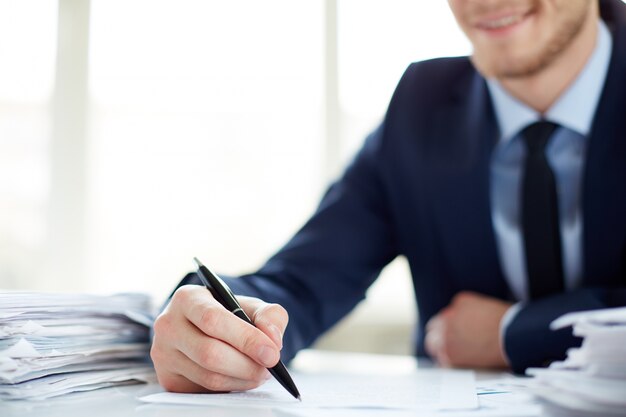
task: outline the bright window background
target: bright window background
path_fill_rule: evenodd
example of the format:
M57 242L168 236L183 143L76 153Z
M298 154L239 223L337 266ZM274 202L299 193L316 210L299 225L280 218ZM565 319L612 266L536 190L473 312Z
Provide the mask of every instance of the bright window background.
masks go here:
M32 286L31 280L41 272L38 265L45 251L46 208L50 190L48 148L51 128L50 105L54 81L54 68L56 49L57 1L19 0L11 1L1 0L0 5L0 288L19 288Z
M322 9L318 1L294 2L290 0L213 2L199 1L93 0L92 13L89 90L91 95L89 167L89 263L93 266L89 285L98 290L113 291L122 284L140 290L148 289L163 297L192 266L192 256L198 256L219 271L238 273L258 267L266 257L290 236L313 208L321 192L320 147L322 28Z
M252 271L283 244L311 214L326 187L359 147L365 135L379 123L399 77L410 62L440 56L467 54L471 50L455 24L446 2L423 0L271 0L265 1L141 0L0 0L0 167L0 288L100 292L147 291L160 301L192 266L191 259L196 255L220 272L235 274ZM408 351L409 328L416 319L408 268L402 259L387 268L364 302L343 327L368 329L393 324L403 329L402 352ZM81 43L56 37L60 11L86 25L86 51L74 51ZM72 99L84 93L87 104L74 115L85 128L73 130L75 142L66 141L57 118L73 124ZM67 82L55 69L63 72L86 56L86 81ZM337 61L329 62L335 70L336 88L328 90L328 34L337 47ZM336 117L329 123L324 114L333 99L337 104ZM329 16L336 16L336 39L329 29ZM327 144L327 131L337 132L334 144ZM79 12L78 2L91 5ZM368 349L359 338L357 348ZM327 6L336 7L336 13L328 13ZM61 66L54 56L64 57Z

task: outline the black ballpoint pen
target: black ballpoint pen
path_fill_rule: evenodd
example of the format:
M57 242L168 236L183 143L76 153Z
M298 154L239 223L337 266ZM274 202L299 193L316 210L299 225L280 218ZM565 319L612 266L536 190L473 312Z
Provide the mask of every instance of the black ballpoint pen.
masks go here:
M243 310L237 300L235 296L223 280L213 273L196 258L193 258L198 267L198 275L205 286L212 294L215 299L222 305L234 314L241 319L254 326L254 324ZM275 366L267 369L285 389L297 399L301 400L300 394L296 386L283 363L280 359Z

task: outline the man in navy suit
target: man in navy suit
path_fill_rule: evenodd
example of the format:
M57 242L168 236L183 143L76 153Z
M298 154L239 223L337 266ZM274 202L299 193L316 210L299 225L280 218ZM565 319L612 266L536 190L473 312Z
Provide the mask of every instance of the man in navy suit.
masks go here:
M275 365L281 353L288 360L348 313L362 298L383 267L400 254L408 258L419 309L416 355L429 355L444 366L509 367L518 372L564 357L566 349L581 342L567 331L551 332L548 323L565 312L626 305L626 6L617 0L449 0L450 8L475 49L471 58L439 59L410 65L399 83L381 126L370 135L342 177L330 187L315 214L292 239L256 273L226 280L240 299L258 328L247 325L218 304L191 273L181 283L157 321L151 354L161 385L172 391L244 390L258 386L269 376L265 368Z

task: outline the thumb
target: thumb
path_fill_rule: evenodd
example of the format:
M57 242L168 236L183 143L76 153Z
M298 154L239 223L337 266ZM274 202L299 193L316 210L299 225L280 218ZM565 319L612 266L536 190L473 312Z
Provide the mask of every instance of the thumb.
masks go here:
M283 346L282 339L289 320L287 311L281 306L277 304L269 304L257 298L241 296L237 297L244 311L251 319L255 326L269 337L280 350Z

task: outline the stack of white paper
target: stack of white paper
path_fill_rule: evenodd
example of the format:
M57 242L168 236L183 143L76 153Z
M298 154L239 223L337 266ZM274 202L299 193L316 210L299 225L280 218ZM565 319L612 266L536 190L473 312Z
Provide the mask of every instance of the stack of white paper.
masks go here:
M102 387L150 379L153 374L152 368L147 361L149 346L149 332L151 321L149 296L138 294L119 294L111 296L102 296L79 294L58 294L10 291L0 293L0 399L42 399L71 392L90 390Z
M528 374L536 376L535 394L544 400L550 408L583 415L626 416L626 308L619 308L567 314L552 323L552 328L558 329L573 325L574 334L584 338L581 348L569 349L566 361L554 363L547 369L529 369Z

